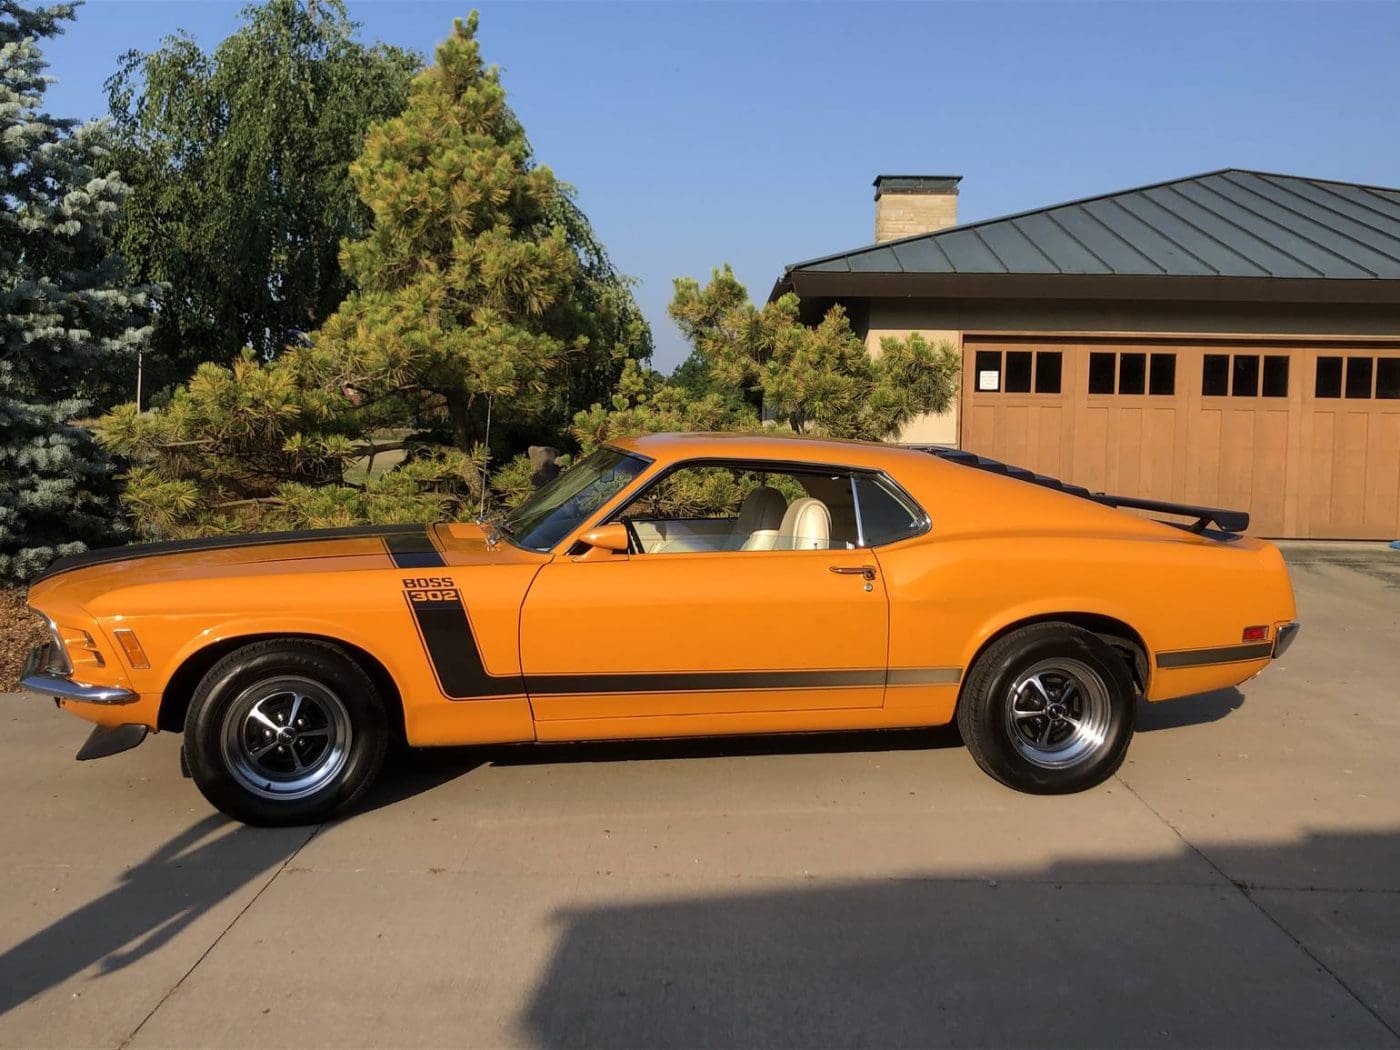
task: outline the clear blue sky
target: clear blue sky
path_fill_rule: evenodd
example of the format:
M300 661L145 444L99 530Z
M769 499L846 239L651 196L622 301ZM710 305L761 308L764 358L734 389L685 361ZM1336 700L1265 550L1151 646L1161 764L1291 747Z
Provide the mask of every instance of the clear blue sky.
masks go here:
M657 334L657 365L669 371L688 351L665 315L673 277L731 262L756 299L763 299L786 263L867 243L873 238L872 179L877 172L962 174L960 217L966 221L1230 165L1399 186L1400 3L801 4L657 3L481 3L481 38L487 59L503 67L506 87L541 159L573 186L620 269L640 279L639 299ZM64 37L50 47L53 113L86 118L105 111L104 80L128 48L152 49L165 34L183 26L208 49L236 27L241 2L90 0ZM470 3L421 0L351 0L364 35L428 52Z

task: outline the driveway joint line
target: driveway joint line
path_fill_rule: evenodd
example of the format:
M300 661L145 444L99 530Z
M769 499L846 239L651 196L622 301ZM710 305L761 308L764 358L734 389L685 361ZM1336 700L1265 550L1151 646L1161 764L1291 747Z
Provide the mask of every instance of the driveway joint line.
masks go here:
M1119 773L1114 776L1140 803L1169 829L1185 847L1201 859L1271 924L1293 943L1295 947L1323 971L1393 1038L1400 1042L1400 1030L1393 1026L1331 967L1278 919L1251 893L1249 883L1231 878L1210 856L1188 839L1176 825L1153 806Z
M272 884L287 868L292 861L316 836L326 826L322 824L316 826L311 832L283 861L257 891L210 943L189 968L175 981L154 1006L118 1045L118 1050L126 1050L144 1027L166 1003L221 942L230 931L254 905Z

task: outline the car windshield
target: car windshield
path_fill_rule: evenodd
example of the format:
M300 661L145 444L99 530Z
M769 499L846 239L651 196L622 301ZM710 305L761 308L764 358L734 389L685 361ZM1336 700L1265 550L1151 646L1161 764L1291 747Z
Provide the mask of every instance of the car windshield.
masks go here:
M596 451L542 487L505 519L501 526L502 532L516 545L540 551L548 551L646 468L646 461L611 448L603 448Z

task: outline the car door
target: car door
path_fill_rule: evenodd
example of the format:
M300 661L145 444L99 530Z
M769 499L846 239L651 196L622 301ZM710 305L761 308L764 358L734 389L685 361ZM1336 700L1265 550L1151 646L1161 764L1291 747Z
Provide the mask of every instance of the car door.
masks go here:
M603 558L559 556L540 570L524 602L521 623L521 662L536 719L547 720L879 707L883 700L888 638L888 608L884 584L870 550L850 549L717 551L656 554L635 553Z

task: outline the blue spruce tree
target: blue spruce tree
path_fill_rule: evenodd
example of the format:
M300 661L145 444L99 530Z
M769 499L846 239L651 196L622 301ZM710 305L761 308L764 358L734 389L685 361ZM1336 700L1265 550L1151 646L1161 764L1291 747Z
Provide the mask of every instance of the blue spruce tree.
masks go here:
M38 43L61 32L61 23L73 16L73 5L40 6L0 0L0 581L30 579L57 556L114 541L122 532L113 467L82 420L96 408L113 361L139 351L149 336L151 289L130 286L110 244L115 218L127 188L106 166L108 142L105 126L52 118L43 111L47 67Z

